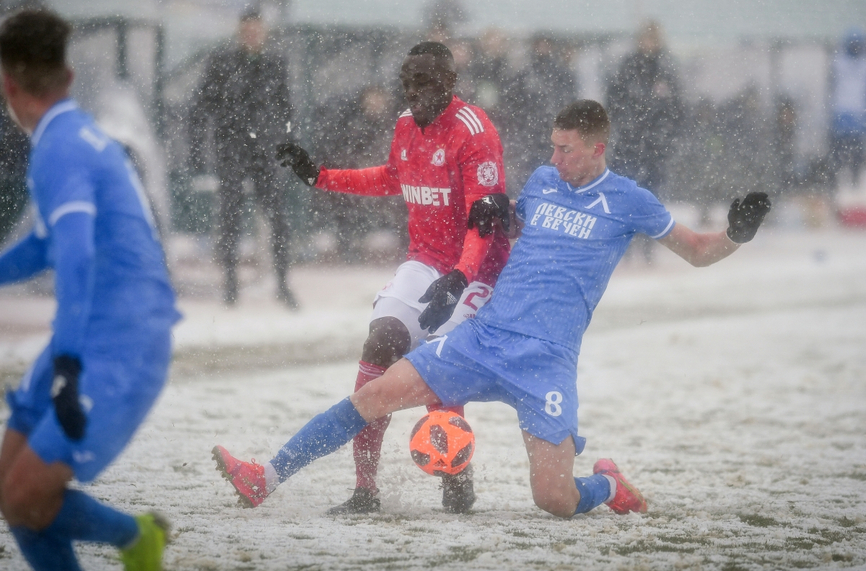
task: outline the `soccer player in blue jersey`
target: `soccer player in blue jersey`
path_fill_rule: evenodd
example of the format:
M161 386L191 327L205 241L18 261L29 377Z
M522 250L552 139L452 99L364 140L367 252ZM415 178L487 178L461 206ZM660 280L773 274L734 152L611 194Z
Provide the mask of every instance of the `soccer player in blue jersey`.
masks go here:
M529 179L516 204L516 223L522 230L490 301L475 316L449 333L429 341L389 368L385 374L305 425L261 471L261 466L222 456L217 465L244 500L258 492L268 493L309 462L341 447L369 422L395 411L435 403L452 406L473 401L502 401L516 409L530 463L530 483L535 504L552 514L566 518L606 503L615 513L645 512L648 506L639 491L625 479L614 462L604 458L595 463L592 477L572 477L574 456L583 450L585 441L578 434L577 360L583 335L613 271L635 234L642 233L654 238L695 266L705 266L725 258L754 236L770 206L766 193L753 193L731 205L727 230L715 233L697 233L678 223L649 191L606 169L605 153L611 124L603 107L595 101L581 100L566 107L556 117L551 138L553 146L552 165L539 168ZM489 232L493 224L510 222L508 203L492 195L474 205L468 222ZM264 472L264 481L254 479L257 472Z
M25 10L11 16L0 25L0 64L3 96L11 116L30 137L32 147L27 180L35 223L31 233L0 255L0 285L23 280L53 268L57 305L51 340L17 387L6 396L11 410L0 450L0 510L27 561L36 570L80 570L73 548L74 540L116 545L127 570L160 569L167 530L165 522L155 514L127 515L68 485L72 479L90 483L124 449L154 403L165 382L170 359L170 329L179 318L160 245L138 177L121 146L107 137L68 95L73 75L64 57L71 26L52 12Z

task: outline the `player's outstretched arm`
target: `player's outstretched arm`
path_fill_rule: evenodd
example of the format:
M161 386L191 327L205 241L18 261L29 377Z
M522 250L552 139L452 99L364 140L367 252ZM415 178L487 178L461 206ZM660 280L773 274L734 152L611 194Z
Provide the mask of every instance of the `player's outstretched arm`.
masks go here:
M48 268L47 253L47 241L38 237L32 232L16 244L0 255L0 285L26 280Z
M737 199L732 203L728 216L729 226L724 232L712 233L698 233L678 223L671 232L659 242L696 267L708 266L730 255L742 244L753 239L764 218L772 206L765 192L749 193L743 200Z

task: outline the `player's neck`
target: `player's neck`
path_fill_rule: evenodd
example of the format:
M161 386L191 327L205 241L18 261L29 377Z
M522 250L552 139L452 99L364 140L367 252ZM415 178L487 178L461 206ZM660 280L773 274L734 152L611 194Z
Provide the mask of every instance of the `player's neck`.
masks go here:
M595 180L605 172L606 168L606 163L603 161L593 167L593 168L582 175L567 181L572 187L582 187L590 183Z
M52 95L40 97L32 96L28 96L16 106L15 111L17 121L24 131L29 134L33 132L46 113L56 104L60 101L68 97L68 91L65 90Z

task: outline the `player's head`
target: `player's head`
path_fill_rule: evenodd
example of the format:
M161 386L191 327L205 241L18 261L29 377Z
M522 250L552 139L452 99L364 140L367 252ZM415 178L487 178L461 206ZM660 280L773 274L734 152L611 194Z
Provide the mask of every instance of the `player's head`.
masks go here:
M401 68L400 77L406 99L416 123L420 127L425 127L431 123L442 113L452 100L454 87L457 79L454 58L450 50L442 43L426 41L418 44L409 50Z
M66 61L66 49L71 30L71 26L56 14L46 10L25 10L12 15L0 25L0 57L4 79L9 78L30 95L44 97L66 92L72 76Z
M50 105L67 95L72 79L72 73L66 61L66 48L72 27L56 14L45 10L23 10L11 16L0 25L0 68L2 72L2 92L11 118L26 132L30 132Z
M238 40L242 48L249 52L259 53L263 48L267 38L268 31L262 16L260 8L255 4L246 8L240 15L238 27Z
M552 163L558 170L561 178L571 184L580 186L589 182L602 173L606 167L605 153L610 131L610 122L606 112L601 104L592 100L579 100L562 109L555 118L551 138L553 149Z

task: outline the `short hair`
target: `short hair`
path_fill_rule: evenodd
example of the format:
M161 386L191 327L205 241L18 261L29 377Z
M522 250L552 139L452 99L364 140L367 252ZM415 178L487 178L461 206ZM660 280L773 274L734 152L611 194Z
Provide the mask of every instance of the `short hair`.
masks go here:
M415 56L428 54L432 55L437 59L453 62L454 58L452 53L448 47L442 43L430 41L424 41L417 44L410 49L407 55L411 56Z
M609 138L610 130L610 121L604 107L597 101L586 99L573 102L558 113L554 121L554 128L561 130L577 130L584 139L595 138L607 144Z
M72 26L55 13L47 10L38 9L20 11L7 18L0 26L0 62L4 71L27 92L38 97L48 95L65 87L69 77L66 56L67 43L72 31Z
M261 20L262 18L261 7L257 4L252 4L254 5L247 6L242 12L239 19L240 22L244 22L254 20Z

